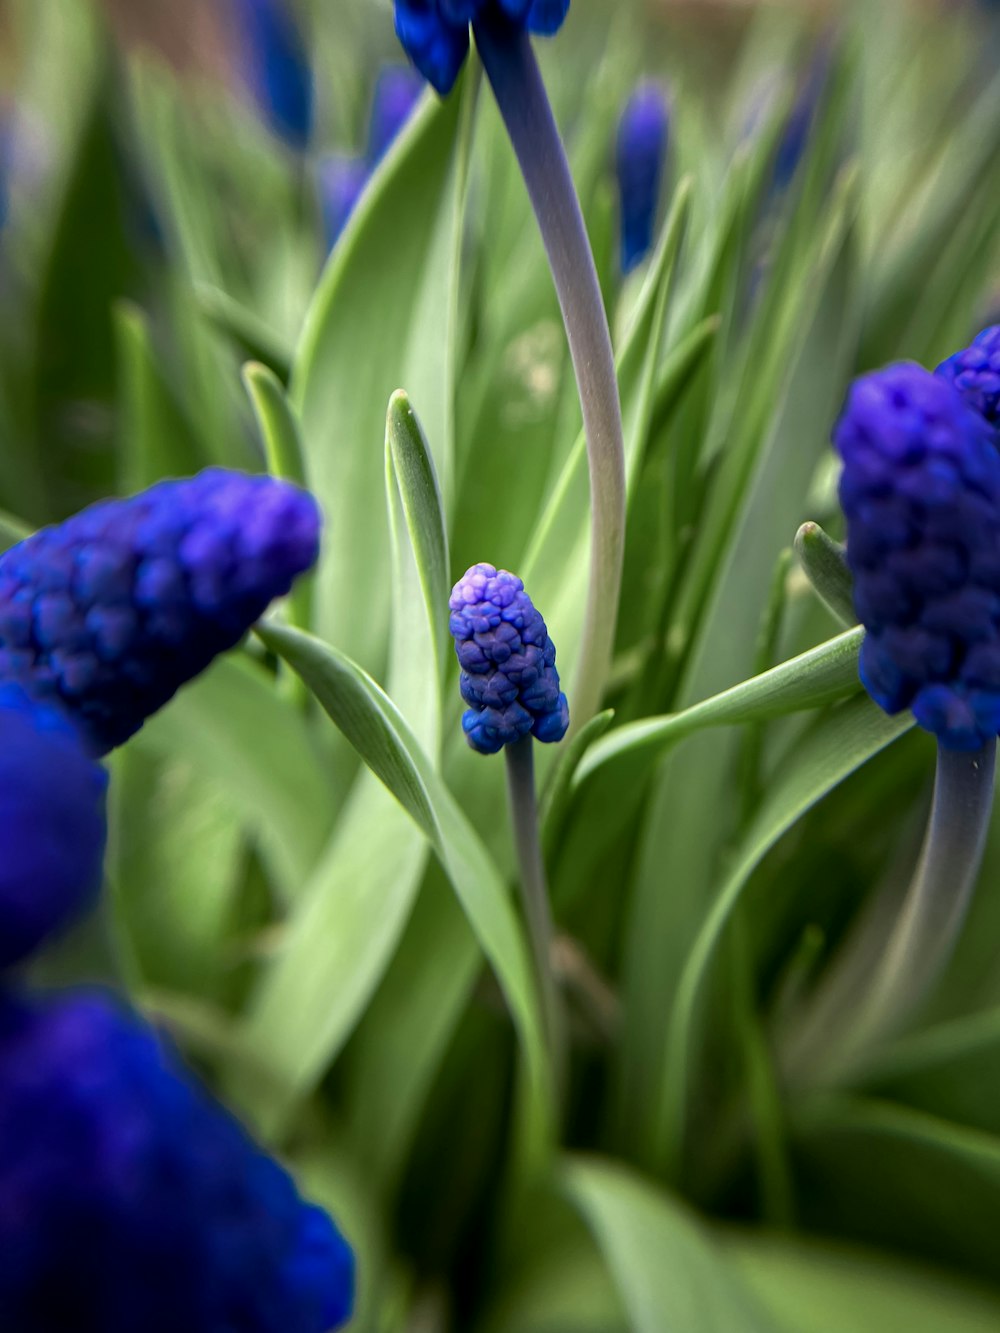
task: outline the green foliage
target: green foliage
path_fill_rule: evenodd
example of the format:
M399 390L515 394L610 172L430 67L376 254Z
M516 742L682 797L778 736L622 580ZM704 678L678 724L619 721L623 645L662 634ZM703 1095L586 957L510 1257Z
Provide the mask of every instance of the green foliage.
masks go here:
M788 1018L807 1006L855 921L908 875L928 801L932 747L861 695L828 436L851 376L894 357L941 358L985 323L998 264L1000 80L978 60L988 19L957 8L917 20L906 6L852 4L826 33L766 6L731 40L640 17L640 4L583 3L540 59L565 134L614 330L627 448L628 538L616 656L604 710L562 747L538 747L543 832L574 1044L566 1089L549 1069L527 939L517 908L501 768L465 747L446 617L449 585L475 559L518 571L548 621L571 696L586 593L589 502L585 447L551 279L508 142L474 61L446 103L427 96L381 165L324 266L312 159L294 160L223 85L115 48L87 0L16 1L23 104L49 116L49 174L18 186L0 250L6 318L0 338L0 547L89 499L213 463L263 468L310 485L326 515L321 567L239 650L185 690L114 760L110 931L123 981L340 1216L361 1257L359 1329L557 1333L825 1333L994 1329L1000 1322L1000 1271L991 1230L1000 1202L1000 833L993 834L969 932L929 1007L852 1085L791 1086L784 1078ZM672 81L671 179L656 248L642 274L623 283L614 266L614 116L641 70ZM394 52L385 5L314 5L319 71L338 119L318 147L355 149L377 59ZM789 183L775 183L774 158L810 60L825 73L804 155ZM46 975L70 974L94 940L45 959Z

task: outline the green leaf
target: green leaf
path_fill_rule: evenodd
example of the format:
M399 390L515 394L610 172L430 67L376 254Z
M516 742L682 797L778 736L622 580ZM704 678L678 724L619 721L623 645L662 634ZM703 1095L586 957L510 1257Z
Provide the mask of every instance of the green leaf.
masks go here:
M33 528L22 520L4 511L0 511L0 552L8 549L31 535Z
M562 1170L563 1187L592 1230L614 1278L634 1333L662 1333L669 1328L687 1333L767 1333L773 1327L700 1224L683 1204L670 1198L625 1167L595 1159L569 1159Z
M297 670L338 727L422 830L442 863L503 990L522 1043L527 1068L536 1147L552 1129L552 1071L547 1067L538 997L532 975L527 944L502 879L486 849L436 772L400 712L373 680L343 654L300 632L268 624L257 629L264 642Z
M185 759L225 790L248 830L260 833L263 849L272 861L279 883L290 898L299 894L325 842L339 794L301 712L278 694L270 677L245 656L231 655L219 659L203 676L180 691L176 698L145 725L133 743L154 753Z
M853 581L846 561L845 548L828 536L817 523L807 522L801 526L795 538L795 552L810 583L822 601L843 625L857 624L853 601Z
M978 1289L963 1278L916 1263L906 1264L888 1253L789 1239L764 1234L735 1233L722 1237L725 1256L774 1321L775 1333L848 1333L944 1333L992 1333L1000 1324L1000 1299L992 1292Z
M283 383L287 384L291 374L292 350L266 322L226 292L209 282L195 281L193 287L196 304L200 312L211 325L229 337L243 354L264 365Z
M470 122L473 84L466 78L464 94L424 101L375 175L333 253L311 306L293 370L292 399L300 414L309 480L327 515L328 537L316 587L319 629L367 668L380 669L387 641L389 602L384 593L392 573L384 509L384 410L393 390L405 383L438 452L437 465L446 494L450 487L454 429L452 420L458 273L469 130L459 135L460 121Z
M717 947L750 877L765 855L808 809L874 755L913 726L910 714L889 718L865 696L836 707L798 747L793 761L775 775L760 807L732 857L732 869L720 887L688 953L678 985L676 1001L668 1024L665 1058L650 1117L656 1159L667 1162L669 1171L678 1172L688 1126L694 1072L692 1064L700 1033L700 1004Z

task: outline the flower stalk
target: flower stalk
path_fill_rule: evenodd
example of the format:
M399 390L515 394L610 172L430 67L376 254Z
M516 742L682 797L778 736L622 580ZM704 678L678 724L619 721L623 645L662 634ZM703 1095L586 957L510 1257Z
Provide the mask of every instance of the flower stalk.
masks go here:
M592 252L566 156L527 31L490 6L472 23L477 46L520 166L546 250L563 317L580 398L588 451L592 515L589 591L574 693L574 725L582 726L597 712L610 669L623 568L626 493L622 418L610 333Z

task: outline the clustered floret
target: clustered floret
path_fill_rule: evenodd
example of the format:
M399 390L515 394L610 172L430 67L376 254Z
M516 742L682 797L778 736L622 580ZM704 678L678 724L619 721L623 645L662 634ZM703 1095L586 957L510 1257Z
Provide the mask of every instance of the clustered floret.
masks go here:
M982 331L968 348L963 349L944 361L937 369L937 374L947 380L993 425L1000 423L1000 325L993 325Z
M470 745L482 754L492 754L532 733L541 742L558 742L565 734L569 721L567 697L561 692L555 650L543 619L530 600L519 577L482 562L471 567L454 587L450 601L450 628L461 668L460 689L468 708L463 717L463 728Z
M39 531L0 557L0 680L17 680L35 697L56 703L73 719L97 755L124 742L186 682L206 668L216 655L234 646L274 599L288 592L294 579L314 563L318 550L320 520L316 503L308 493L273 478L211 468L190 479L162 482L132 498L100 502L56 526Z
M326 1214L301 1200L287 1171L255 1146L238 1123L191 1077L172 1048L108 995L83 990L45 997L0 996L0 1308L6 1333L223 1333L326 1333L349 1316L353 1283L352 1253Z
M867 631L861 652L860 676L871 697L890 714L910 707L919 724L936 735L944 748L975 750L1000 731L1000 459L994 427L947 379L912 363L900 363L856 380L833 436L844 462L839 494L848 524L847 558L854 577L856 611Z
M395 22L397 35L409 57L420 72L442 96L452 89L469 50L469 25L493 12L533 33L551 36L560 28L568 12L570 0L395 0Z

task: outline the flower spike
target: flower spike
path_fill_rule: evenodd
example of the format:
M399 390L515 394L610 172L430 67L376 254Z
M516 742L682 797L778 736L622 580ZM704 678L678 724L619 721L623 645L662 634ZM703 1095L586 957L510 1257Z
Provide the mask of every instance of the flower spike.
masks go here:
M616 165L620 202L621 256L622 273L628 274L640 263L652 247L669 133L669 110L666 98L658 86L652 83L639 86L625 105L619 124L616 149Z
M7 967L29 955L46 939L71 922L93 903L100 889L107 828L105 802L108 774L89 757L75 728L58 709L32 700L18 685L0 685L0 947L0 967Z
M985 329L975 338L970 346L952 355L938 367L936 373L947 380L992 424L1000 425L1000 324Z
M568 12L570 0L395 0L395 25L399 39L414 65L442 97L452 89L469 50L469 25L493 12L532 33L552 36L561 26Z
M919 724L936 735L944 748L973 751L997 736L1000 726L1000 463L994 430L945 379L915 364L901 363L860 378L853 386L833 438L845 464L839 491L848 526L847 558L854 577L856 610L867 631L861 653L861 679L872 698L889 714L911 707Z
M353 1298L353 1257L345 1241L324 1211L303 1202L286 1170L255 1146L240 1125L192 1078L175 1054L149 1027L102 992L79 991L39 998L0 994L0 1305L5 1329L26 1333L72 1329L76 1333L219 1333L226 1328L268 1333L328 1333L349 1318Z
M186 480L162 482L129 499L100 502L58 525L36 533L0 557L0 680L16 681L37 698L58 703L76 723L95 752L104 753L125 741L185 683L206 668L216 655L234 646L274 600L288 592L295 578L316 562L320 520L315 500L303 490L272 478L212 468Z
M519 577L485 563L472 566L455 586L450 599L450 626L462 670L460 680L461 695L469 706L462 723L470 745L482 754L493 754L529 735L547 743L561 741L569 722L568 705L555 664L555 650L542 617L534 607Z

